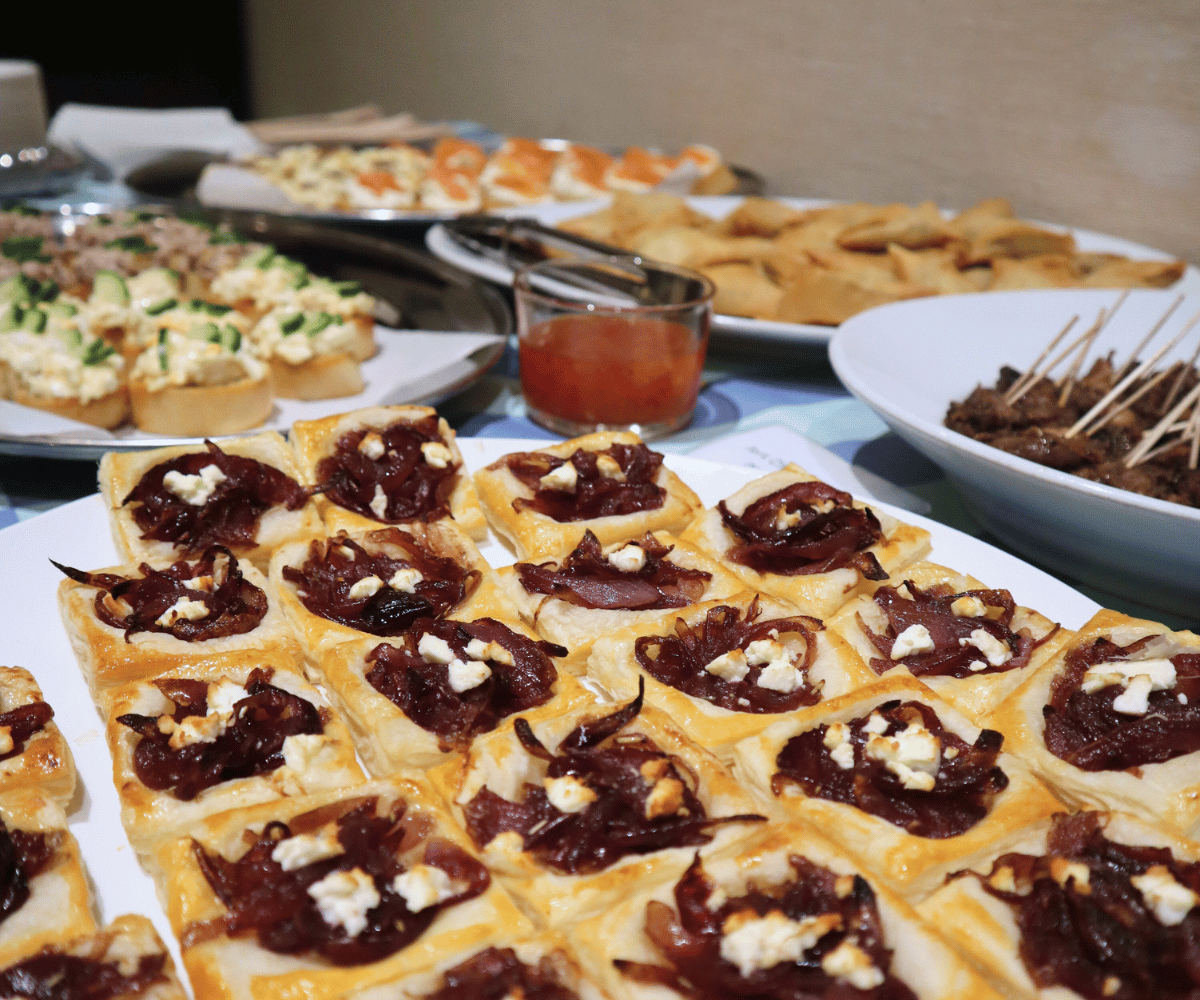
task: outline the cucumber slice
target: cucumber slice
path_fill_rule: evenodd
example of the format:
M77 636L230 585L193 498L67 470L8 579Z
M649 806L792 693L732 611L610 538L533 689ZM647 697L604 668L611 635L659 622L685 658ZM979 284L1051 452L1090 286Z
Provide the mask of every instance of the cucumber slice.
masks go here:
M232 353L236 353L240 350L242 342L242 336L239 329L229 324L222 326L220 342L223 347Z
M363 291L363 287L360 282L353 280L346 280L344 281L334 281L330 282L331 287L342 297L350 297L358 294Z
M44 238L40 236L30 235L26 236L14 236L0 242L0 255L17 263L32 262L47 263L51 262L51 257L43 252Z
M102 338L97 338L88 345L82 356L82 364L86 366L94 366L102 362L115 353L115 349Z
M21 324L21 328L29 332L40 334L44 332L46 328L48 318L46 313L37 307L30 307L25 312Z
M130 296L128 286L124 278L118 273L107 270L101 270L94 276L91 300L110 303L122 306L128 306L130 302Z
M311 338L316 336L330 326L338 322L337 317L325 312L318 313L309 315L306 319L303 328L305 333Z
M226 305L210 302L196 298L192 298L188 304L188 308L192 311L199 312L214 316L223 316L232 311L233 307Z
M277 253L274 248L270 246L264 246L263 248L248 258L245 263L254 267L265 270L272 266Z
M174 308L179 304L176 298L167 298L146 307L144 311L151 316L155 316Z
M161 328L158 333L157 346L157 355L160 370L165 373L169 370L169 332L167 328Z
M202 323L193 323L187 332L186 337L192 340L205 341L211 343L219 343L220 335L220 329L214 322L204 322Z
M81 355L83 348L83 337L81 332L75 328L57 328L53 332L56 337L63 343L72 354Z
M281 332L285 336L295 333L301 330L305 323L305 318L303 313L295 313L280 320L279 324Z
M45 304L42 308L50 315L65 319L75 317L78 313L78 309L74 304L66 302L51 302Z
M9 302L0 313L0 333L7 333L21 328L25 308L17 302Z
M13 302L26 305L40 300L43 283L22 273L18 273L13 275L0 284L0 303ZM58 286L51 282L44 283L53 286L55 295L57 295Z

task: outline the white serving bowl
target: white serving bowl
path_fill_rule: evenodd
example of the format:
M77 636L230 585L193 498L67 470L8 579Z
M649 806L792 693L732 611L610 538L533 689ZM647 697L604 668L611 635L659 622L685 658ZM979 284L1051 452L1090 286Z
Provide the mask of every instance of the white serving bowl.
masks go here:
M978 384L994 385L1002 364L1025 370L1075 313L1081 320L1063 344L1090 325L1101 307L1111 307L1120 294L1112 290L1053 290L923 298L880 307L854 317L840 327L830 346L831 363L845 386L878 413L896 433L941 467L958 490L973 518L1024 556L1104 591L1194 619L1200 618L1200 509L1157 500L1090 481L1015 456L949 430L941 424L950 402L964 400ZM1111 350L1120 365L1175 299L1175 292L1135 291L1097 340L1085 363ZM1200 297L1188 296L1142 357L1148 357L1200 310ZM1156 368L1192 356L1200 336L1195 329Z

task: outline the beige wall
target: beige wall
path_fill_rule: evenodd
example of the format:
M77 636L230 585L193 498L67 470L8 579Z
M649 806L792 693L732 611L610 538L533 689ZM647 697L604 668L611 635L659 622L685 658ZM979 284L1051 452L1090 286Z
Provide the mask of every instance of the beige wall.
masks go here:
M653 144L669 149L700 140L766 176L772 193L886 201L931 199L958 207L987 196L1006 195L1023 215L1091 228L1157 245L1200 263L1200 4L1193 0L811 0L674 0L424 0L248 0L255 110L261 116L334 109L366 102L432 119L470 118L514 134L567 137L600 145Z

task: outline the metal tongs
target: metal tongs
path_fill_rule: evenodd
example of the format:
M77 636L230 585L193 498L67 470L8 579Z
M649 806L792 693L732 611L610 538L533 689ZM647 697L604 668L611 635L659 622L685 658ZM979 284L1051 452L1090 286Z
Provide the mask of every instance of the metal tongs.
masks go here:
M442 223L449 238L469 252L514 270L555 258L594 261L596 265L584 274L568 269L545 271L545 277L561 285L584 291L628 299L637 305L669 305L688 301L696 294L687 278L658 268L637 254L612 245L561 231L528 218L504 218L486 215L468 215Z

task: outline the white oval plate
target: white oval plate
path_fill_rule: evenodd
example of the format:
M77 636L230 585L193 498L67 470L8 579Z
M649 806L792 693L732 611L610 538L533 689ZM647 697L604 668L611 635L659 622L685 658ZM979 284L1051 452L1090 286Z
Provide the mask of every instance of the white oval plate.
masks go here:
M1200 510L1135 494L1061 472L1009 454L949 430L941 424L950 402L963 400L978 384L993 385L1003 364L1026 369L1074 314L1090 325L1100 308L1113 305L1119 293L1111 290L1056 290L926 298L888 305L860 314L842 325L830 346L831 363L844 385L879 414L899 435L940 466L959 490L971 514L998 537L1029 558L1112 594L1195 619L1200 612ZM1092 349L1090 359L1112 350L1120 364L1178 295L1175 291L1134 291ZM1200 296L1189 295L1144 356L1166 343L1200 307ZM1161 362L1189 358L1196 347L1195 332Z
M55 718L74 752L83 798L69 820L95 886L104 921L124 913L142 913L152 918L180 965L177 946L150 880L139 866L121 827L119 802L112 780L112 766L102 733L103 728L58 617L55 592L63 576L49 562L50 558L86 570L117 564L104 505L99 495L89 496L0 531L0 604L7 627L0 631L0 663L22 665L33 673L55 711ZM967 572L993 587L1009 588L1019 603L1032 607L1070 628L1080 627L1098 608L1094 602L1045 573L981 541L933 521L884 504L876 505L894 516L932 532L934 560ZM669 454L664 461L710 505L762 474L758 471ZM499 439L459 439L467 468L474 471L510 452L538 448L546 442ZM480 549L493 566L510 565L514 557L493 538ZM849 489L853 483L832 483Z
M837 327L780 322L717 314L712 323L715 332L802 345L828 345ZM435 223L425 234L426 247L436 256L472 274L502 285L511 285L514 271L505 265L470 252L450 238L444 226ZM1136 259L1157 260L1173 260L1170 254L1116 237L1079 229L1074 230L1045 223L1036 223L1058 231L1074 233L1080 251L1112 253ZM556 225L564 220L600 210L608 204L607 200L554 203L527 206L498 213L506 216L532 218L545 225ZM692 208L714 218L724 218L744 200L741 196L694 196L687 199ZM1188 264L1184 275L1173 287L1172 291L1200 294L1200 269ZM780 197L772 199L800 210L822 207L835 203L828 200Z

